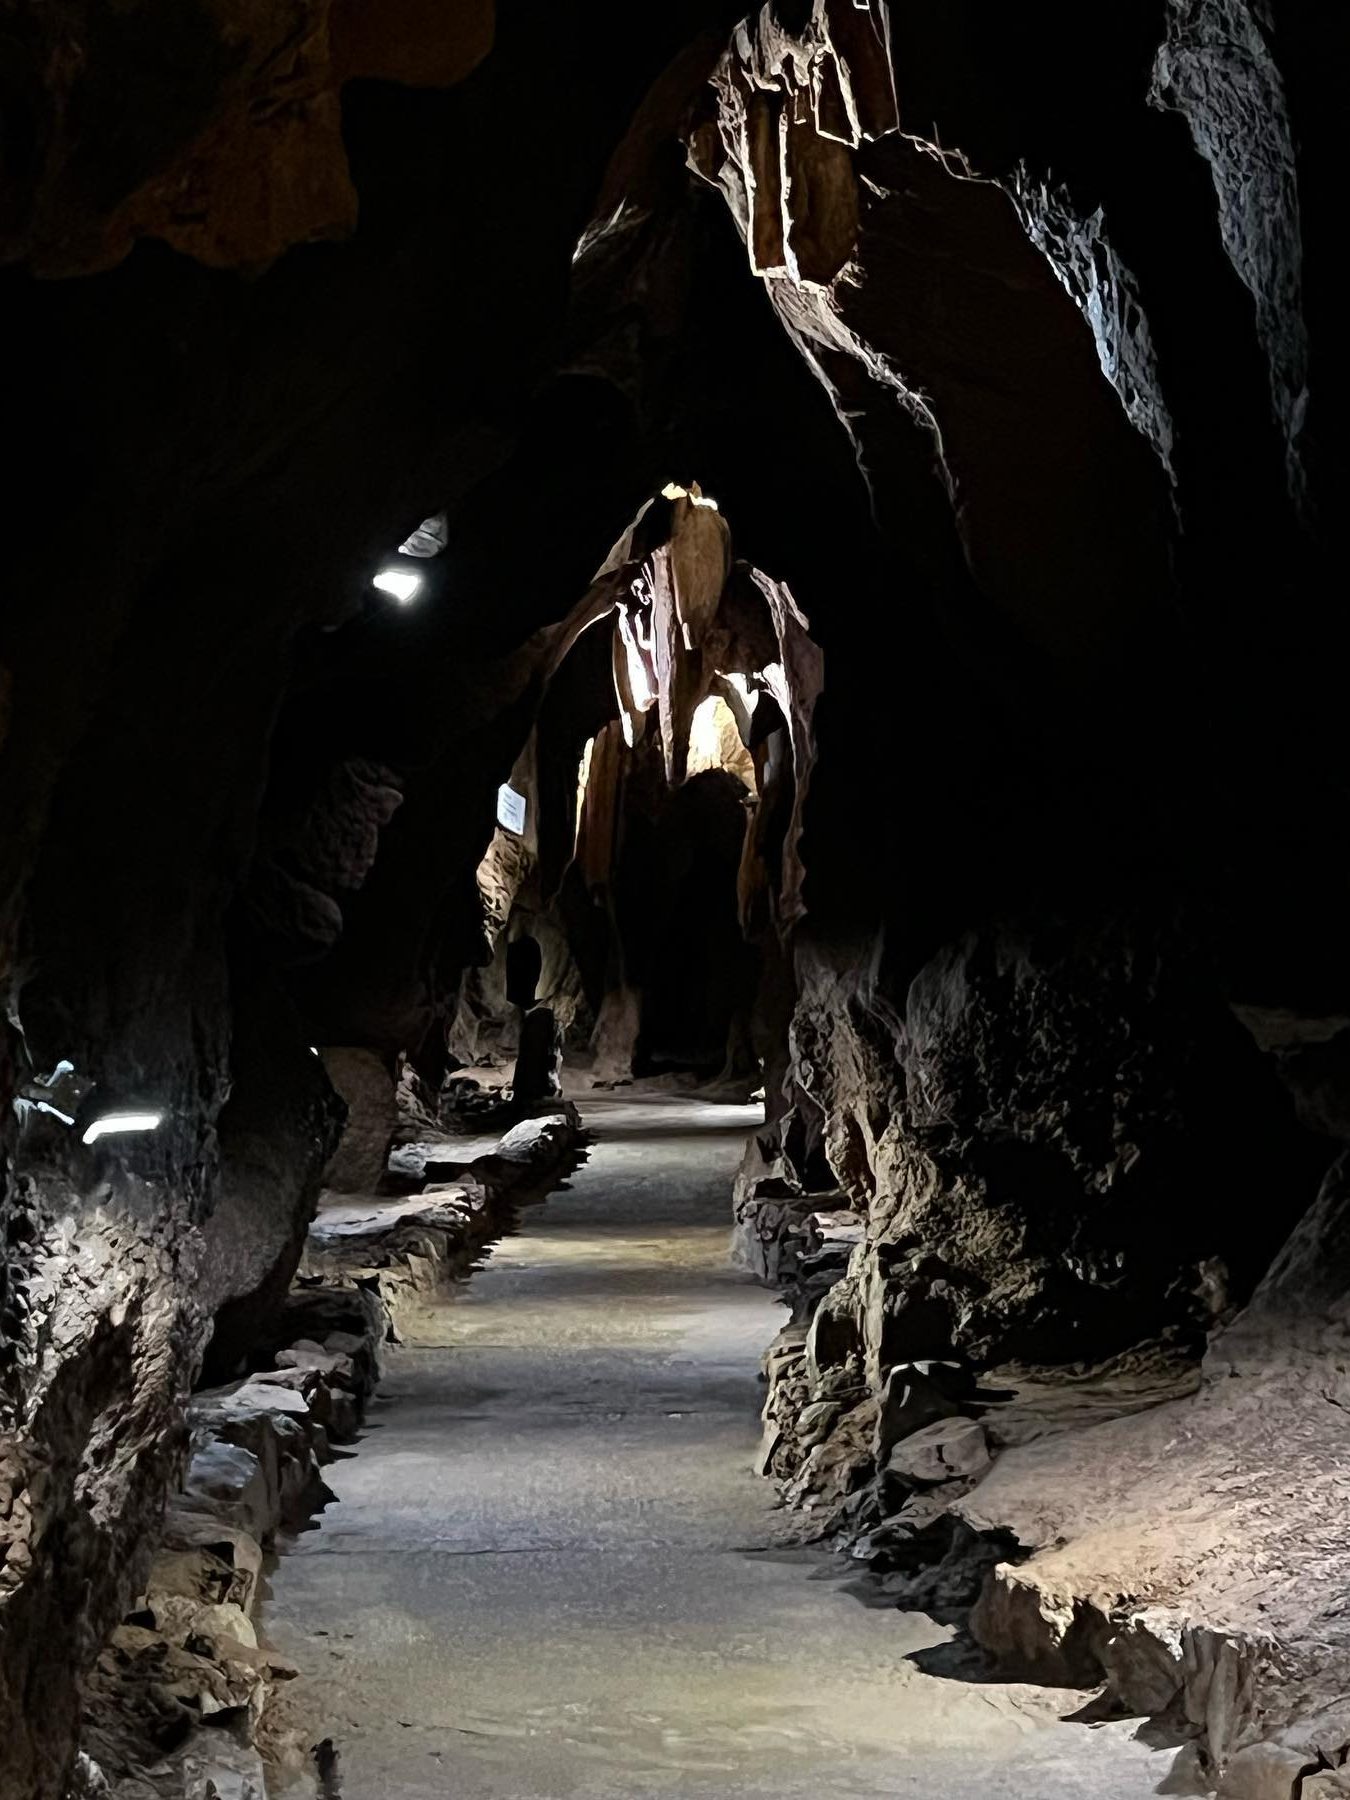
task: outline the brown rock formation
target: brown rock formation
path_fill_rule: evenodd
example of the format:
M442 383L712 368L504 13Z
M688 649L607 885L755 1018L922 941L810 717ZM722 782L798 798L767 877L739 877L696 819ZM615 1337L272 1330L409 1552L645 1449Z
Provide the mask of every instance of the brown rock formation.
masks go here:
M450 85L466 76L491 48L493 0L449 8L407 2L373 11L351 0L293 0L280 7L225 0L183 10L145 0L114 10L78 3L12 17L7 27L8 100L21 124L25 154L13 160L0 204L4 260L24 259L43 275L68 275L106 268L125 257L139 237L156 237L211 267L254 268L270 263L292 245L348 235L357 221L357 199L341 134L341 87L352 78L371 77L420 85Z

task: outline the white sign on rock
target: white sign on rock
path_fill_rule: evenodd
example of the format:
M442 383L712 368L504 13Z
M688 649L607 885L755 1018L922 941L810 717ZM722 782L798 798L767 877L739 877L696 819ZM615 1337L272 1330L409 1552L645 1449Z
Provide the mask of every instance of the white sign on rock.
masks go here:
M523 834L526 820L526 799L506 782L498 788L497 809L497 820L505 828L518 835Z

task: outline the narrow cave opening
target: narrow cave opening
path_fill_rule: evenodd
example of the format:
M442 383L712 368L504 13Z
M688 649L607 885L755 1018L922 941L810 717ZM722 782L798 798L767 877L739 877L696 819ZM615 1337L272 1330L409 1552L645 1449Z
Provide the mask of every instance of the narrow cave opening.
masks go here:
M711 1078L722 1072L745 1075L755 1066L749 1059L750 1017L757 974L754 953L744 944L736 911L736 882L745 836L744 791L735 777L717 768L693 776L654 824L649 843L632 847L629 867L621 866L618 879L647 914L647 940L632 972L644 995L634 1059L635 1075L655 1075L670 1069Z
M1344 489L1333 191L1334 23L1270 0L1176 0L1060 18L889 0L681 0L655 8L491 0L195 8L166 29L147 0L11 6L0 35L0 302L12 346L0 684L0 1800L530 1800L921 1792L951 1800L1332 1799L1350 1793L1350 1259L1350 1020L1342 696L1346 628L1329 527Z

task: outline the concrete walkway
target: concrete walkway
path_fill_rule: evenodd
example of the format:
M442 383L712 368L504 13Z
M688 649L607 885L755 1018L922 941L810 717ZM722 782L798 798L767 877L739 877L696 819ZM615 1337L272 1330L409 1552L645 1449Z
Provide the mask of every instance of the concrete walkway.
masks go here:
M340 1750L339 1770L321 1792L350 1800L610 1800L642 1795L725 1797L922 1796L927 1800L1139 1800L1156 1791L1172 1758L1144 1750L1124 1728L1059 1724L1084 1696L935 1679L906 1659L950 1635L922 1618L864 1606L826 1556L785 1546L791 1524L750 1469L758 1435L758 1357L782 1317L775 1299L726 1268L730 1177L757 1109L672 1100L587 1103L596 1148L567 1188L525 1215L522 1228L444 1311L444 1346L398 1351L358 1452L329 1472L339 1500L279 1563L264 1623L269 1639L305 1669L303 1709Z

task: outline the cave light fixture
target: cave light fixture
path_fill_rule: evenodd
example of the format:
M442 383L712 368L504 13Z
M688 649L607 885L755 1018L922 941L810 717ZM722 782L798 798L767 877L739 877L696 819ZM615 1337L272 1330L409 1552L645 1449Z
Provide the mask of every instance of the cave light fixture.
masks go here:
M447 514L439 513L426 518L398 547L398 556L426 560L440 555L447 546L449 527ZM419 571L390 562L381 566L372 579L372 585L400 605L406 605L416 598L424 587L424 577Z
M156 1111L128 1111L108 1113L92 1121L83 1133L82 1142L88 1146L104 1136L147 1132L155 1129L162 1123L163 1113Z
M45 1100L38 1100L34 1104L36 1110L53 1116L67 1126L72 1126L75 1122L74 1115L65 1112L55 1105Z
M401 605L410 603L422 588L424 578L418 573L389 565L380 569L373 578L373 586L379 591L388 595Z

